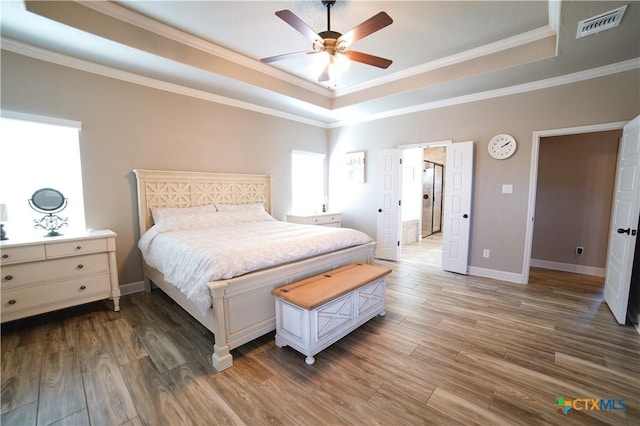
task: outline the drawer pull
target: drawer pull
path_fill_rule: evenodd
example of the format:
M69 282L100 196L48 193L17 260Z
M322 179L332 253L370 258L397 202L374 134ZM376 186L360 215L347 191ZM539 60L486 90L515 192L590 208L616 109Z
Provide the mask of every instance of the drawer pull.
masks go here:
M5 280L8 281L12 280L13 278L13 276L11 275L7 275L6 277L5 275Z
M82 246L78 245L77 247L76 245L76 250L81 250L82 248Z
M81 269L85 266L83 264L78 264L77 269Z
M9 255L8 254L4 254L3 253L2 258L5 259L9 258Z
M8 301L9 306L10 305L14 305L16 302L16 300L14 299L12 299Z
M83 285L81 286L80 287L81 292L82 291L86 289L86 287L87 286Z

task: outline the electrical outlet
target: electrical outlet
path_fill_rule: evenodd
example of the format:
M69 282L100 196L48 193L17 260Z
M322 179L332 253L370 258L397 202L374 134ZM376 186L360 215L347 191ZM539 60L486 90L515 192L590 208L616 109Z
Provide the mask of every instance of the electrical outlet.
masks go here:
M584 247L578 246L576 248L576 255L582 255L584 252Z
M485 258L489 258L490 256L490 250L488 249L484 249L483 252L483 257Z

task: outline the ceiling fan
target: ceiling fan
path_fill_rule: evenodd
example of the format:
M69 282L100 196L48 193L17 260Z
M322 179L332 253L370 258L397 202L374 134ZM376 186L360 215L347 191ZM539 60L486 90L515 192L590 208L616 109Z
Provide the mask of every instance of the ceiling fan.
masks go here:
M303 35L312 42L312 50L288 53L261 59L265 64L307 54L319 54L323 56L322 63L322 70L317 81L322 82L330 80L336 72L343 70L349 63L348 59L380 68L386 69L392 64L391 60L369 54L347 49L353 43L393 23L392 18L385 12L380 12L363 22L344 34L331 30L330 19L330 11L336 0L322 0L322 4L327 8L327 30L316 33L290 10L282 10L275 12L276 15Z

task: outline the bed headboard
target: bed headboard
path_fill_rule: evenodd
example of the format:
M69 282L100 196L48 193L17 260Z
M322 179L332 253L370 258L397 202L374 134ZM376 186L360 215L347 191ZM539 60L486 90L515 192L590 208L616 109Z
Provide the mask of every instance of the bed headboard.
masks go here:
M268 175L194 172L145 170L138 169L134 171L137 180L138 210L140 233L146 232L153 224L151 209L158 207L192 207L215 203L236 204L263 203L267 212L271 214L271 177Z

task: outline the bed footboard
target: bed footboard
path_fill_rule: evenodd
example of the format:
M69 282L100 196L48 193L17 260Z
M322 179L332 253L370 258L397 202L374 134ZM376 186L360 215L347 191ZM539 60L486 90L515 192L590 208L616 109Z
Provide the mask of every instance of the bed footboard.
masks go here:
M217 326L213 331L215 335L215 344L211 362L218 371L231 367L233 362L230 350L249 342L275 329L275 301L271 293L272 289L354 262L372 263L375 249L375 242L361 246L353 247L340 251L262 271L255 272L238 277L209 283L211 295L214 301L213 311Z

